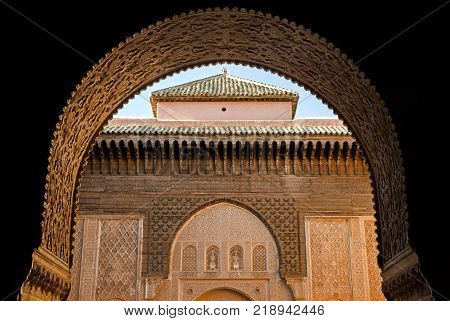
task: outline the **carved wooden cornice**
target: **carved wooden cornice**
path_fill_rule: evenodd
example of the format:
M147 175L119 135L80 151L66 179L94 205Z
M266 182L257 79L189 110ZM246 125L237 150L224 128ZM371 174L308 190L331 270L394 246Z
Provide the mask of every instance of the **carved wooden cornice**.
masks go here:
M340 141L322 141L276 140L233 140L205 141L193 136L179 140L171 138L152 136L141 137L137 140L130 140L125 137L118 135L112 139L103 140L104 136L100 136L91 152L85 174L121 175L125 174L168 175L292 175L300 176L311 175L317 176L336 175L369 175L368 165L361 149L351 137Z

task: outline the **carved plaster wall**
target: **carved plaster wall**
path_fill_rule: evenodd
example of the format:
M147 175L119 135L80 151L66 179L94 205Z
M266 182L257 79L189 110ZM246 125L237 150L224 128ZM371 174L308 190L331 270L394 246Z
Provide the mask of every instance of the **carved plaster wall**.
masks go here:
M74 264L72 268L72 287L68 300L95 300L99 301L106 300L140 300L140 289L142 233L142 219L126 217L82 217L77 220L76 229L76 241L74 251Z
M178 232L172 245L170 273L168 279L172 282L165 285L171 287L171 298L156 294L156 300L194 300L208 292L217 289L234 289L254 300L291 300L292 296L285 281L281 280L279 272L279 256L275 242L271 233L264 224L253 214L241 207L228 203L220 203L204 208L190 218ZM254 255L254 249L264 248L267 254L264 270L254 270L254 261L262 259ZM211 261L207 250L213 246L219 250L213 261L219 265L210 268ZM196 248L195 252L185 250ZM187 265L196 269L186 269ZM188 265L183 261L189 260ZM191 264L193 259L196 264Z
M380 270L377 264L374 228L374 219L369 217L306 217L307 250L308 254L308 268L309 300L338 300L342 301L359 300L385 300L381 290L381 283Z

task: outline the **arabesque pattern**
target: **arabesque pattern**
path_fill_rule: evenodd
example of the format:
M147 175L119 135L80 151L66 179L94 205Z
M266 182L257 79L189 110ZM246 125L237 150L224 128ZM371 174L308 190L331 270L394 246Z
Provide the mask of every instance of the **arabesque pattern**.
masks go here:
M134 300L138 299L137 284L138 274L137 276L138 256L138 229L139 227L138 220L103 220L101 224L101 232L96 295L95 300Z
M331 219L327 218L322 220L312 220L310 223L310 240L312 291L312 300L353 300L351 281L351 263L349 243L350 234L348 221L344 219Z
M71 269L71 287L69 297L66 299L69 301L74 301L78 300L79 296L79 290L81 262L82 250L83 236L84 220L80 220L75 223L74 245L73 248L73 257L72 259L73 263Z

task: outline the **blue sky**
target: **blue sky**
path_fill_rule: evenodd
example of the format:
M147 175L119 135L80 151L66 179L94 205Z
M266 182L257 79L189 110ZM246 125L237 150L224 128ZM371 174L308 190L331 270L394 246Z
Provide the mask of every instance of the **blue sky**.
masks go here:
M300 97L295 118L337 118L329 108L308 91L289 80L269 72L252 67L233 64L220 64L194 68L166 78L153 85L148 87L141 92L140 96L136 96L123 106L115 116L115 118L153 118L149 101L142 97L149 98L151 92L161 89L212 76L221 73L222 67L226 67L228 74L288 89L298 92Z

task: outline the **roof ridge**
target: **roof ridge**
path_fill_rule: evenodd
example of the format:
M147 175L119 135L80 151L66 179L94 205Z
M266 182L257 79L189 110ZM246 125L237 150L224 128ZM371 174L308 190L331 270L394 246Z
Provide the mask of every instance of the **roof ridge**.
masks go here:
M150 94L152 95L155 93L163 91L167 91L167 90L185 86L194 84L202 81L209 80L213 78L216 78L222 75L223 74L219 74L215 75L209 76L208 77L191 81L177 85L172 86L160 89L153 92Z
M294 117L299 99L299 95L296 91L266 83L228 74L226 71L222 73L154 91L150 95L150 102L152 107L153 115L157 118L157 103L164 101L206 101L222 99L227 100L277 100L287 101L291 102L292 117Z
M218 74L203 78L192 81L177 85L157 90L151 93L153 96L155 93L164 92L182 87L191 86L201 82L209 81L216 78L227 78L234 79L238 81L245 82L257 85L263 87L267 87L273 89L282 91L289 94L294 94L295 96L299 96L298 93L292 90L282 87L264 83L246 78L236 76L225 73Z
M249 79L236 76L227 74L222 74L226 77L233 78L242 81L249 82L254 84L259 85L266 87L270 87L271 88L276 89L290 93L294 94L298 97L298 93L292 90L290 90L286 88L265 83Z

